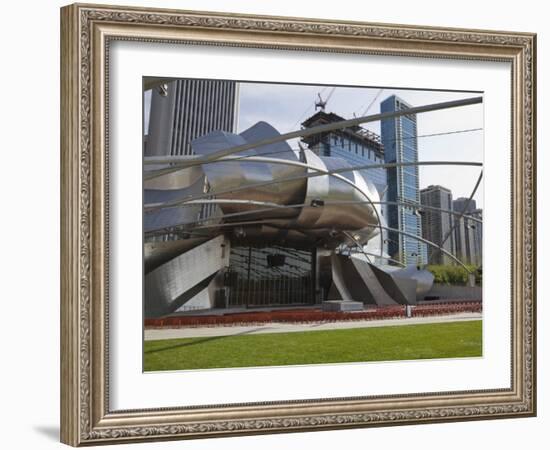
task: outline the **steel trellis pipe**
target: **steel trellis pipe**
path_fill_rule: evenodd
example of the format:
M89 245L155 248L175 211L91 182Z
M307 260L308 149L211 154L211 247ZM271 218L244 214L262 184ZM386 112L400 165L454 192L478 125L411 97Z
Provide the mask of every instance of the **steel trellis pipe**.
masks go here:
M455 221L454 225L450 229L442 241L441 246L443 246L448 239L456 228L465 214L467 209L475 194L481 182L483 175L483 171L482 169L473 190L468 199L462 211L459 216ZM430 256L432 256L433 252L430 252ZM439 250L441 251L441 247Z
M464 268L467 272L471 274L472 272L466 265L459 260L456 256L444 249L440 247L435 243L433 242L410 233L405 232L394 228L385 226L380 227L386 229L390 231L410 237L426 244L433 248L438 248L442 252L451 258Z
M253 183L249 185L231 189L222 192L226 193L244 190L254 187L276 184L286 181L324 175L333 177L351 186L365 197L372 206L375 214L379 223L381 223L380 214L368 195L352 181L339 174L339 172L345 172L354 171L354 169L344 168L347 170L338 169L330 171L315 167L310 164L296 161L282 160L274 158L256 157L250 157L248 161L264 162L301 167L316 172L308 172L297 177L289 177L277 180L272 180L268 182ZM154 211L165 207L174 206L185 202L176 201L169 202L149 208L145 208L145 212ZM220 195L220 192L216 193L208 192L208 193L190 197L196 199ZM383 237L381 232L381 239L383 242ZM382 241L381 247L384 246Z
M427 112L482 103L484 97L475 97L465 99L420 106L397 111L376 114L337 122L299 130L262 140L257 142L244 144L215 152L206 157L195 160L193 164L210 162L219 158L254 148L285 141L299 137L305 137L340 129L359 125L365 123L412 114ZM163 173L159 173L154 176L155 177L180 169L170 168Z
M268 206L265 208L261 208L248 211L239 212L209 217L190 222L186 222L173 225L174 227L197 224L219 219L224 219L244 216L284 209L311 208L316 208L319 206L313 206L307 203L284 205L276 204L269 202L252 201L248 200L220 199L207 199L203 200L193 200L178 206L183 207L193 206L197 204L238 204L249 205ZM403 202L373 201L373 204L406 206L415 209L428 209L458 216L460 213L453 211L435 207L431 207ZM324 205L353 204L359 204L372 203L368 201L327 201ZM483 224L483 220L469 215L462 215L463 218ZM170 227L160 227L158 228L149 230L145 234L161 230L168 232Z
M245 160L253 162L262 162L295 166L317 171L300 175L263 182L253 183L245 186L241 186L216 192L210 192L193 196L188 196L175 200L156 205L145 209L145 211L155 210L179 205L194 200L241 191L253 188L267 186L287 182L327 175L331 176L358 170L366 170L380 168L387 168L413 166L447 165L466 166L482 166L484 163L474 162L440 161L408 162L396 163L376 164L360 166L355 166L348 168L335 169L330 171L325 171L297 161L283 160L272 158L250 157ZM222 162L227 162L232 161L230 158Z

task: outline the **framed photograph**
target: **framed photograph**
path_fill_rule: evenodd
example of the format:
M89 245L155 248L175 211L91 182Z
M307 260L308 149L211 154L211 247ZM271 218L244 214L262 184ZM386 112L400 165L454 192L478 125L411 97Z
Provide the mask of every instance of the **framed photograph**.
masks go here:
M476 30L75 4L61 9L61 222L62 226L61 271L61 441L74 446L98 444L534 416L536 412L535 283L536 272L535 143L536 35L529 33Z

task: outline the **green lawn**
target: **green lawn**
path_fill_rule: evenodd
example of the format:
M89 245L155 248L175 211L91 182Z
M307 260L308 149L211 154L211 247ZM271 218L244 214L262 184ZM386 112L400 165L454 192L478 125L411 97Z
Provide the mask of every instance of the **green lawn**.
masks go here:
M461 357L473 357L482 355L482 325L481 320L458 322L319 331L192 338L151 341L144 341L144 371L264 366L398 360Z

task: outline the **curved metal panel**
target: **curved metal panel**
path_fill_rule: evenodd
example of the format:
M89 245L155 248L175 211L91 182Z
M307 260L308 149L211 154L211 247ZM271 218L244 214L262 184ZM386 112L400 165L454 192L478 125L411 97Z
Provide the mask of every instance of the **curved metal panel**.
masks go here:
M332 227L339 230L356 230L377 224L378 220L371 204L359 203L354 204L336 205L327 204L322 209L322 213L315 225L317 227ZM377 195L376 191L372 192L368 190L359 189L356 180L359 179L366 188L368 186L359 173L348 172L346 178L354 184L351 185L338 178L334 177L329 177L329 192L326 200L335 201L364 201L369 199L370 195ZM322 159L329 171L351 166L347 162L339 158L334 158L324 157Z
M177 207L167 208L145 211L143 218L143 226L145 232L176 226L182 223L195 221L197 220L201 209L201 204L185 207ZM202 193L204 189L204 177L201 176L191 185L183 189L173 190L145 190L144 198L160 198L162 202L166 200L176 193L180 195L191 196L197 194Z
M300 179L283 182L267 186L255 186L265 182L292 177L297 177L306 171L301 167L252 161L243 159L243 162L228 162L218 161L214 164L207 164L203 166L212 191L226 191L236 188L240 189L224 194L225 198L233 199L248 200L286 204L301 202L305 191L306 179ZM266 123L260 122L239 135L216 131L197 139L192 142L193 151L201 155L210 155L222 149L237 145L244 145L250 140L260 140L280 135L275 129ZM238 154L244 156L252 156L271 153L275 159L287 159L291 161L297 161L296 156L286 142L279 142L256 149L252 148ZM222 204L221 209L226 214L257 209L255 205ZM296 211L290 209L269 214L262 214L262 217L292 217L296 215ZM250 186L249 190L241 188Z
M299 179L278 183L275 187L279 193L279 202L285 204L291 204L303 202L306 185L306 179ZM298 161L298 157L286 141L282 141L261 146L253 149L255 156L269 156L270 158L291 161ZM260 121L240 134L247 142L257 142L268 138L280 136L280 133L272 126L266 122ZM295 177L305 172L304 168L281 164L268 164L272 174L273 179L278 180Z
M192 166L187 168L183 168L173 172L151 179L147 179L147 175L149 172L153 172L157 169L170 168L169 164L164 164L160 167L156 166L146 166L148 170L144 173L144 188L147 190L174 190L187 188L197 182L198 179L204 176L204 174L201 166ZM190 160L195 158L192 156L188 156Z
M359 230L378 224L378 219L373 206L367 203L351 203L352 202L366 202L370 198L366 196L372 194L374 198L378 200L378 195L374 186L366 181L358 171L352 171L341 177L327 175L309 178L306 195L304 203L314 204L318 202L320 206L316 208L303 208L295 223L299 226L306 228L321 228L339 230ZM348 163L341 158L320 157L309 150L305 150L304 154L308 165L312 167L309 171L319 170L324 171L330 171L350 167ZM349 204L330 204L331 201L338 202L350 201ZM373 228L368 228L368 235L374 235Z
M397 278L406 278L415 280L417 282L416 287L416 294L417 298L422 298L430 291L433 286L434 280L434 275L427 270L423 269L419 270L416 266L412 265L405 268L396 270L390 273Z
M224 247L224 236L218 236L191 249L171 259L145 275L145 317L157 317L173 312L205 288L218 271L228 264L228 257L229 253Z
M193 239L187 239L170 241L156 242L148 242L144 244L144 269L146 274L163 264L180 255L205 242L208 238L197 238Z
M304 204L312 204L314 201L327 199L329 194L329 176L325 175L307 179L307 188L304 200ZM313 228L322 213L321 207L317 208L306 208L302 209L296 221L296 224L301 227ZM322 171L326 171L328 170L323 160L310 150L304 150L303 154L305 155L306 162L311 168L307 170L308 173L317 172L315 169Z
M215 164L205 165L204 170L210 187L212 191L229 190L244 186L251 183L246 179L246 176L239 164L218 162ZM214 131L192 141L191 145L194 152L199 155L208 155L226 147L241 145L246 142L241 136L226 132L220 131ZM233 199L237 199L258 200L265 201L260 195L259 198L249 196L251 191L247 190L238 192L237 196L230 194L225 195L226 198ZM253 168L259 180L266 181L270 178L270 173L266 170L261 169L262 165ZM235 211L233 205L224 205L221 210L225 213L231 213ZM261 187L258 187L255 192L261 192Z
M382 283L379 279L372 265L366 261L364 255L357 255L360 257L350 257L333 254L331 258L333 283L340 294L342 300L347 300L358 301L367 304L372 304L384 306L395 305L401 302L393 296L389 295L387 283Z

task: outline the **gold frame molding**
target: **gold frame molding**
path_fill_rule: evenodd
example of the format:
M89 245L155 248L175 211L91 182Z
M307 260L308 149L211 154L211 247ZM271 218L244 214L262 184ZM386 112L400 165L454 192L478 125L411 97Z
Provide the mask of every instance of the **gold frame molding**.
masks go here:
M442 28L219 13L76 4L61 8L61 441L74 446L138 441L321 430L359 427L529 416L536 415L536 338L535 334L536 240L535 131L536 35L529 33ZM503 61L512 64L512 186L512 297L511 302L512 320L511 385L509 389L307 400L149 410L110 411L108 394L108 184L108 71L109 43L115 40L133 40L147 42L193 43L229 46L424 57Z

